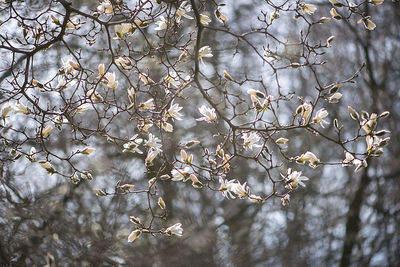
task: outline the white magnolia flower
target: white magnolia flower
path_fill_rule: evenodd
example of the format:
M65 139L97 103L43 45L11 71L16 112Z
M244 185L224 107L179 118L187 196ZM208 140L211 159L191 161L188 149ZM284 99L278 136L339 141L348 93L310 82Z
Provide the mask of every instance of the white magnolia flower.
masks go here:
M155 24L158 26L154 29L157 31L163 30L167 29L168 25L168 21L166 20L164 16L160 16L160 20L155 22Z
M51 131L53 130L53 126L49 125L47 126L42 130L42 134L44 138L48 136Z
M58 83L56 87L56 89L66 89L72 86L76 82L74 81L67 82L67 81L64 76L60 76L62 75L58 76Z
M90 154L96 150L95 148L90 147L86 147L80 152L83 154L89 155Z
M252 89L248 89L247 92L249 95L254 96L260 98L265 98L265 94L258 90Z
M211 123L216 121L217 117L216 113L214 108L209 108L204 105L202 105L199 109L200 113L204 116L195 120L200 121L206 121L207 123Z
M209 24L211 21L210 17L205 14L200 14L200 20L201 24L205 26Z
M365 132L366 134L370 134L376 128L377 124L377 115L378 114L374 113L370 116L369 120L364 120L362 123L362 128Z
M171 85L175 87L176 88L178 88L181 84L181 83L177 74L175 71L171 71L164 79L168 85Z
M37 160L37 152L35 147L31 147L29 155L26 156L26 157L29 161L34 162Z
M114 27L114 28L116 35L113 39L122 39L125 34L132 34L136 31L135 30L134 26L130 23L124 23L120 24L119 24L115 26Z
M307 4L304 2L302 2L300 3L303 14L306 13L310 15L314 13L317 9L317 7L315 5L311 4Z
M162 121L161 123L161 127L164 131L169 132L173 132L173 125L165 121Z
M109 72L104 75L105 83L110 89L115 90L115 89L118 85L118 81L116 81L115 77L115 73L109 73Z
M93 108L91 104L89 103L85 103L77 107L75 113L77 114L81 114L82 112Z
M219 190L222 194L225 197L229 199L230 198L234 199L236 198L232 191L231 190L232 187L235 182L235 180L229 180L229 181L220 177L219 179L220 185L221 183Z
M355 172L357 172L363 168L366 168L368 165L365 159L363 160L355 159L353 162L356 167L354 171Z
M376 24L370 20L370 17L369 16L363 19L361 19L357 22L359 23L363 22L364 25L366 29L370 30L374 30L376 26Z
M162 147L161 140L156 136L151 133L149 133L148 140L145 141L145 146L149 147L149 149L153 149L158 151L160 152L162 151L161 148Z
M128 242L132 242L136 240L140 235L141 234L141 230L137 229L137 230L132 231L128 237Z
M305 162L309 161L309 166L313 168L316 168L318 165L320 161L315 155L315 154L309 151L307 151L307 152L296 158L296 162L300 164L304 164Z
M105 65L103 64L99 64L98 66L98 70L99 74L97 78L98 79L99 79L104 75L105 71Z
M166 117L171 117L178 120L182 120L183 115L179 113L180 109L181 111L183 107L179 106L179 104L171 102L171 105L166 114Z
M304 176L301 176L302 172L300 171L291 171L293 170L289 168L287 171L287 175L286 177L281 174L281 176L283 176L285 180L287 185L285 186L289 189L295 189L297 188L299 184L304 187L307 186L302 182L310 179Z
M7 117L9 117L8 113L9 114L14 108L13 106L10 102L6 102L6 103L2 105L1 112L1 117L4 122Z
M339 92L334 93L329 99L328 98L329 103L338 103L342 96L343 95Z
M335 8L331 8L330 13L331 15L334 19L339 20L342 18L340 14L338 13L337 12Z
M261 145L258 145L255 143L259 142L260 138L260 136L255 132L253 132L249 134L247 133L242 133L242 138L244 141L243 146L246 150L248 149L252 150L254 145L255 148L256 147L261 147Z
M182 224L181 223L177 223L167 228L164 232L165 234L169 236L172 235L182 236L183 232Z
M181 181L186 182L190 177L190 168L188 167L183 168L185 169L174 169L171 171L172 177L172 181Z
M154 99L152 98L140 104L139 107L144 110L151 110L155 108Z
M138 136L137 134L130 138L129 142L128 142L123 145L123 149L124 148L122 152L126 152L137 153L142 154L143 152L138 148L139 146L143 141L143 139L142 138L138 138Z
M345 167L343 166L348 166L353 165L353 162L355 158L354 157L351 153L347 152L345 154L345 158L342 162L342 166Z
M70 58L66 61L65 63L63 59L62 60L63 66L60 70L61 73L66 74L71 74L75 71L79 71L80 69L80 65L74 61Z
M151 148L148 152L145 160L146 165L152 164L153 160L157 157L161 150L159 150Z
M385 1L383 0L369 0L370 3L374 5L379 5L383 3Z
M77 17L74 17L70 19L67 23L66 28L67 30L72 29L79 30L82 24L79 21Z
M39 161L40 166L46 170L49 174L54 174L56 172L52 164L49 162L45 160L40 160L42 161Z
M312 109L312 105L308 103L305 103L301 105L296 109L296 114L301 114L302 118L302 124L305 125L307 120L311 113Z
M110 1L107 0L103 2L97 7L97 10L108 15L110 15L114 14L114 12L112 4Z
M139 75L139 79L146 85L151 85L155 83L154 80L151 79L148 75L144 73L140 73Z
M230 186L229 190L234 193L241 199L248 197L250 194L250 189L247 185L246 187L246 181L243 185L239 182L235 182L235 183L230 184Z
M129 57L120 57L115 60L116 65L121 67L126 70L132 69L132 63Z
M175 17L177 23L180 23L181 19L182 16L188 19L192 19L194 18L190 16L186 13L192 12L190 11L192 10L190 5L187 5L187 1L183 1L178 9L176 10Z
M203 64L204 64L203 59L204 57L208 58L213 57L212 51L210 47L208 46L204 46L199 49L198 57Z
M96 89L92 89L90 90L86 93L86 97L90 97L90 98L94 103L98 103L104 101L104 98L96 91L94 90Z
M17 102L14 106L14 112L17 113L25 114L26 115L31 113L31 110L26 106L19 102Z
M276 140L276 144L281 145L282 145L286 144L289 140L290 139L284 138L279 138Z
M329 123L325 120L323 120L324 118L328 116L328 114L329 114L325 108L321 108L323 109L318 110L312 121L312 123L316 124L320 124L324 129L324 123Z

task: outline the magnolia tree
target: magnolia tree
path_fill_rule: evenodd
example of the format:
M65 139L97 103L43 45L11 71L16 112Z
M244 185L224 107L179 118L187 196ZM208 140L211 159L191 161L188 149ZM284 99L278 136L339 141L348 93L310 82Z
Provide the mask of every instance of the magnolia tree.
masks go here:
M160 190L166 183L181 187L192 187L231 199L237 198L260 205L272 198L279 198L284 206L290 204L290 197L311 181L301 174L308 168L315 169L328 165L338 165L358 171L367 166L370 158L381 156L388 141L390 132L380 127L380 121L390 114L386 111L362 111L348 105L348 113L332 118L330 110L337 109L345 90L363 72L364 65L356 66L355 71L338 80L328 80L322 71L330 64L324 56L335 43L335 36L313 37L312 32L333 23L349 23L371 32L376 26L366 10L379 7L383 0L358 1L354 2L331 0L323 5L304 1L261 1L259 9L249 21L233 22L229 15L236 11L230 4L212 0L188 1L171 0L103 1L91 8L63 0L45 1L27 10L24 1L6 1L1 3L0 44L2 61L0 67L1 130L2 150L8 152L1 157L2 164L12 160L17 166L29 163L42 167L42 172L67 179L73 184L90 183L106 169L88 163L98 153L115 153L135 165L135 175L146 178L147 183L117 182L112 188L92 187L96 196L134 195L147 206L148 214L129 214L133 230L126 239L131 243L142 234L182 236L184 224L166 224L168 190ZM341 154L340 158L324 158L297 139L288 138L306 131L317 141L328 143L332 150ZM301 95L292 88L291 77L305 71L314 86ZM236 175L235 171L245 165L254 166L263 177L260 184ZM340 121L349 117L354 120L354 128L344 128ZM300 29L289 38L281 32L289 32L293 21ZM258 71L245 66L244 49ZM231 27L231 23L240 23L242 27ZM62 51L61 59L55 52Z

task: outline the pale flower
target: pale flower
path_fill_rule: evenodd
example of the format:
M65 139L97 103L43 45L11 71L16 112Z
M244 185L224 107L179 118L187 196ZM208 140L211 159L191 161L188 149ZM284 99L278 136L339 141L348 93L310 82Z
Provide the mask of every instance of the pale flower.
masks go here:
M151 133L149 133L148 140L145 141L145 147L146 145L149 149L153 149L158 151L162 151L161 148L162 147L161 140L156 136Z
M329 103L338 103L342 96L343 95L339 92L334 93L329 99L328 98Z
M247 133L242 133L242 139L244 140L243 145L243 146L246 150L248 149L252 150L254 145L254 147L261 147L261 145L257 145L256 143L260 141L260 136L255 132L253 132L249 134Z
M110 89L115 90L115 89L118 85L118 81L116 81L115 77L115 73L109 73L109 72L104 75L105 83Z
M363 23L366 29L370 30L374 30L376 26L376 24L375 23L371 21L369 17L366 18L361 20ZM360 21L357 22L360 23Z
M182 16L188 19L192 19L194 18L190 16L186 13L191 12L192 9L191 9L190 5L187 5L187 1L183 1L178 9L176 10L175 17L177 23L180 23L181 19Z
M58 75L58 83L56 87L56 89L66 89L70 87L74 84L74 81L70 82L67 82L67 81L64 77L60 75L59 77Z
M86 147L80 152L83 154L89 155L90 154L96 150L95 148L90 147Z
M330 36L327 40L326 39L327 47L331 47L332 45L332 43L335 38L335 36Z
M169 132L173 132L173 125L165 121L162 121L161 123L161 127L164 131Z
M300 3L303 14L306 13L310 15L314 13L317 9L317 7L315 5L311 4L307 4L303 2Z
M92 109L92 105L89 103L85 103L77 107L75 112L76 114L80 114L84 111L91 109Z
M46 170L49 174L52 174L56 172L53 166L50 162L44 160L40 160L42 161L39 161L40 166Z
M374 5L379 5L383 3L385 1L383 0L369 0L369 4L370 3Z
M53 129L54 128L50 125L46 126L42 131L42 134L44 138L48 136L49 134Z
M200 121L205 121L208 123L212 123L216 121L217 117L216 113L214 108L209 108L204 105L203 105L199 108L199 112L204 116L195 120Z
M250 89L248 89L247 92L249 95L254 96L261 98L265 98L265 94L258 90Z
M307 120L311 113L312 109L312 105L308 103L305 103L301 105L296 109L296 114L301 114L302 120L302 124L305 125Z
M92 89L90 90L86 93L86 97L90 97L90 98L94 103L98 103L103 101L104 100L102 96L96 91L94 90L96 89Z
M14 107L14 112L17 113L25 114L26 115L31 113L31 110L26 106L19 102L17 102Z
M365 132L367 134L371 133L371 131L375 130L375 129L377 125L377 115L378 114L374 113L370 116L369 120L364 120L362 123L362 128Z
M155 83L148 75L144 73L140 73L139 75L139 79L146 85L151 85Z
M132 34L134 33L136 29L134 27L131 23L124 23L120 24L119 24L115 26L114 27L114 28L116 35L113 39L122 39L124 35L130 33L128 34Z
M246 181L243 185L239 183L241 182L231 183L229 190L234 193L241 199L248 197L250 194L250 189L247 185L246 187Z
M276 140L276 144L281 145L282 145L286 144L289 140L290 139L284 138L279 138Z
M178 112L184 108L180 106L179 105L179 104L171 102L171 105L166 114L166 117L172 117L173 119L182 120L183 115Z
M99 79L104 75L105 71L105 65L103 64L99 64L98 67L99 76L96 78Z
M351 153L347 152L345 154L345 158L342 162L342 166L345 167L343 166L348 166L353 165L354 157Z
M228 16L227 18L221 11L219 6L215 11L214 13L216 18L222 23L224 23L228 20Z
M340 14L338 14L335 8L331 8L330 13L331 15L334 19L339 20L342 18Z
M190 168L188 167L183 168L185 169L174 169L171 171L172 177L172 181L181 181L186 182L190 177Z
M291 189L295 189L300 185L304 187L307 186L302 182L310 179L304 176L301 176L302 172L300 171L291 171L293 170L289 168L287 171L287 175L285 178L285 176L281 174L281 176L283 176L287 185L286 184L286 188Z
M171 85L175 87L176 88L178 88L181 84L181 83L177 74L175 71L170 72L165 78L164 78L168 85Z
M148 165L152 164L153 160L157 157L160 152L160 150L153 149L149 149L149 150L146 157L145 161L146 165Z
M201 24L205 26L209 24L211 21L210 17L205 14L200 14L200 20Z
M355 159L353 162L356 167L354 171L355 172L357 172L363 168L366 168L368 165L365 159L363 160Z
M35 147L31 147L29 155L26 156L26 157L29 161L34 162L37 160L37 152Z
M129 57L120 57L115 60L116 65L121 67L126 70L132 69L132 63Z
M203 59L204 57L208 58L213 57L212 51L210 47L208 46L204 46L199 49L198 57L204 65Z
M142 154L143 152L138 148L139 146L143 141L143 139L142 138L138 138L138 136L137 134L130 138L129 142L128 142L123 145L123 149L124 148L122 152L126 152L137 153Z
M168 21L166 20L164 16L160 16L160 20L155 22L155 24L158 26L154 29L157 31L163 30L167 29L168 25Z
M220 177L219 179L220 185L221 183L219 190L222 194L225 197L229 199L230 198L234 199L236 198L231 191L231 189L233 185L235 182L235 180L231 180L229 181Z
M318 110L312 121L312 123L316 124L320 124L324 129L324 123L328 123L324 118L328 116L329 113L327 112L325 108L321 108L323 109Z
M97 7L97 10L108 15L110 15L114 14L113 6L111 2L107 0L103 2Z
M164 232L165 234L169 236L172 235L182 236L183 232L182 224L181 223L177 223L167 228Z
M140 104L139 107L144 110L151 110L155 108L154 99L152 98Z
M307 151L307 152L296 158L296 162L300 164L304 164L305 162L309 161L309 166L313 168L316 168L318 165L320 161L315 155L315 154L309 151Z
M141 230L137 229L137 230L132 231L128 237L128 242L132 242L136 240L140 235L141 234Z

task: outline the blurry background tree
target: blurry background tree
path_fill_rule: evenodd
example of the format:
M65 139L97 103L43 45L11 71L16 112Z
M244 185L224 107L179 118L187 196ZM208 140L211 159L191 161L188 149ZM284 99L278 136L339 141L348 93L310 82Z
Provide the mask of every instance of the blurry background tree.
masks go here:
M397 157L400 153L400 96L397 86L400 82L400 5L398 1L230 1L226 3L219 1L44 1L0 1L0 102L1 108L0 229L0 265L100 266L400 266L399 211L400 169Z

